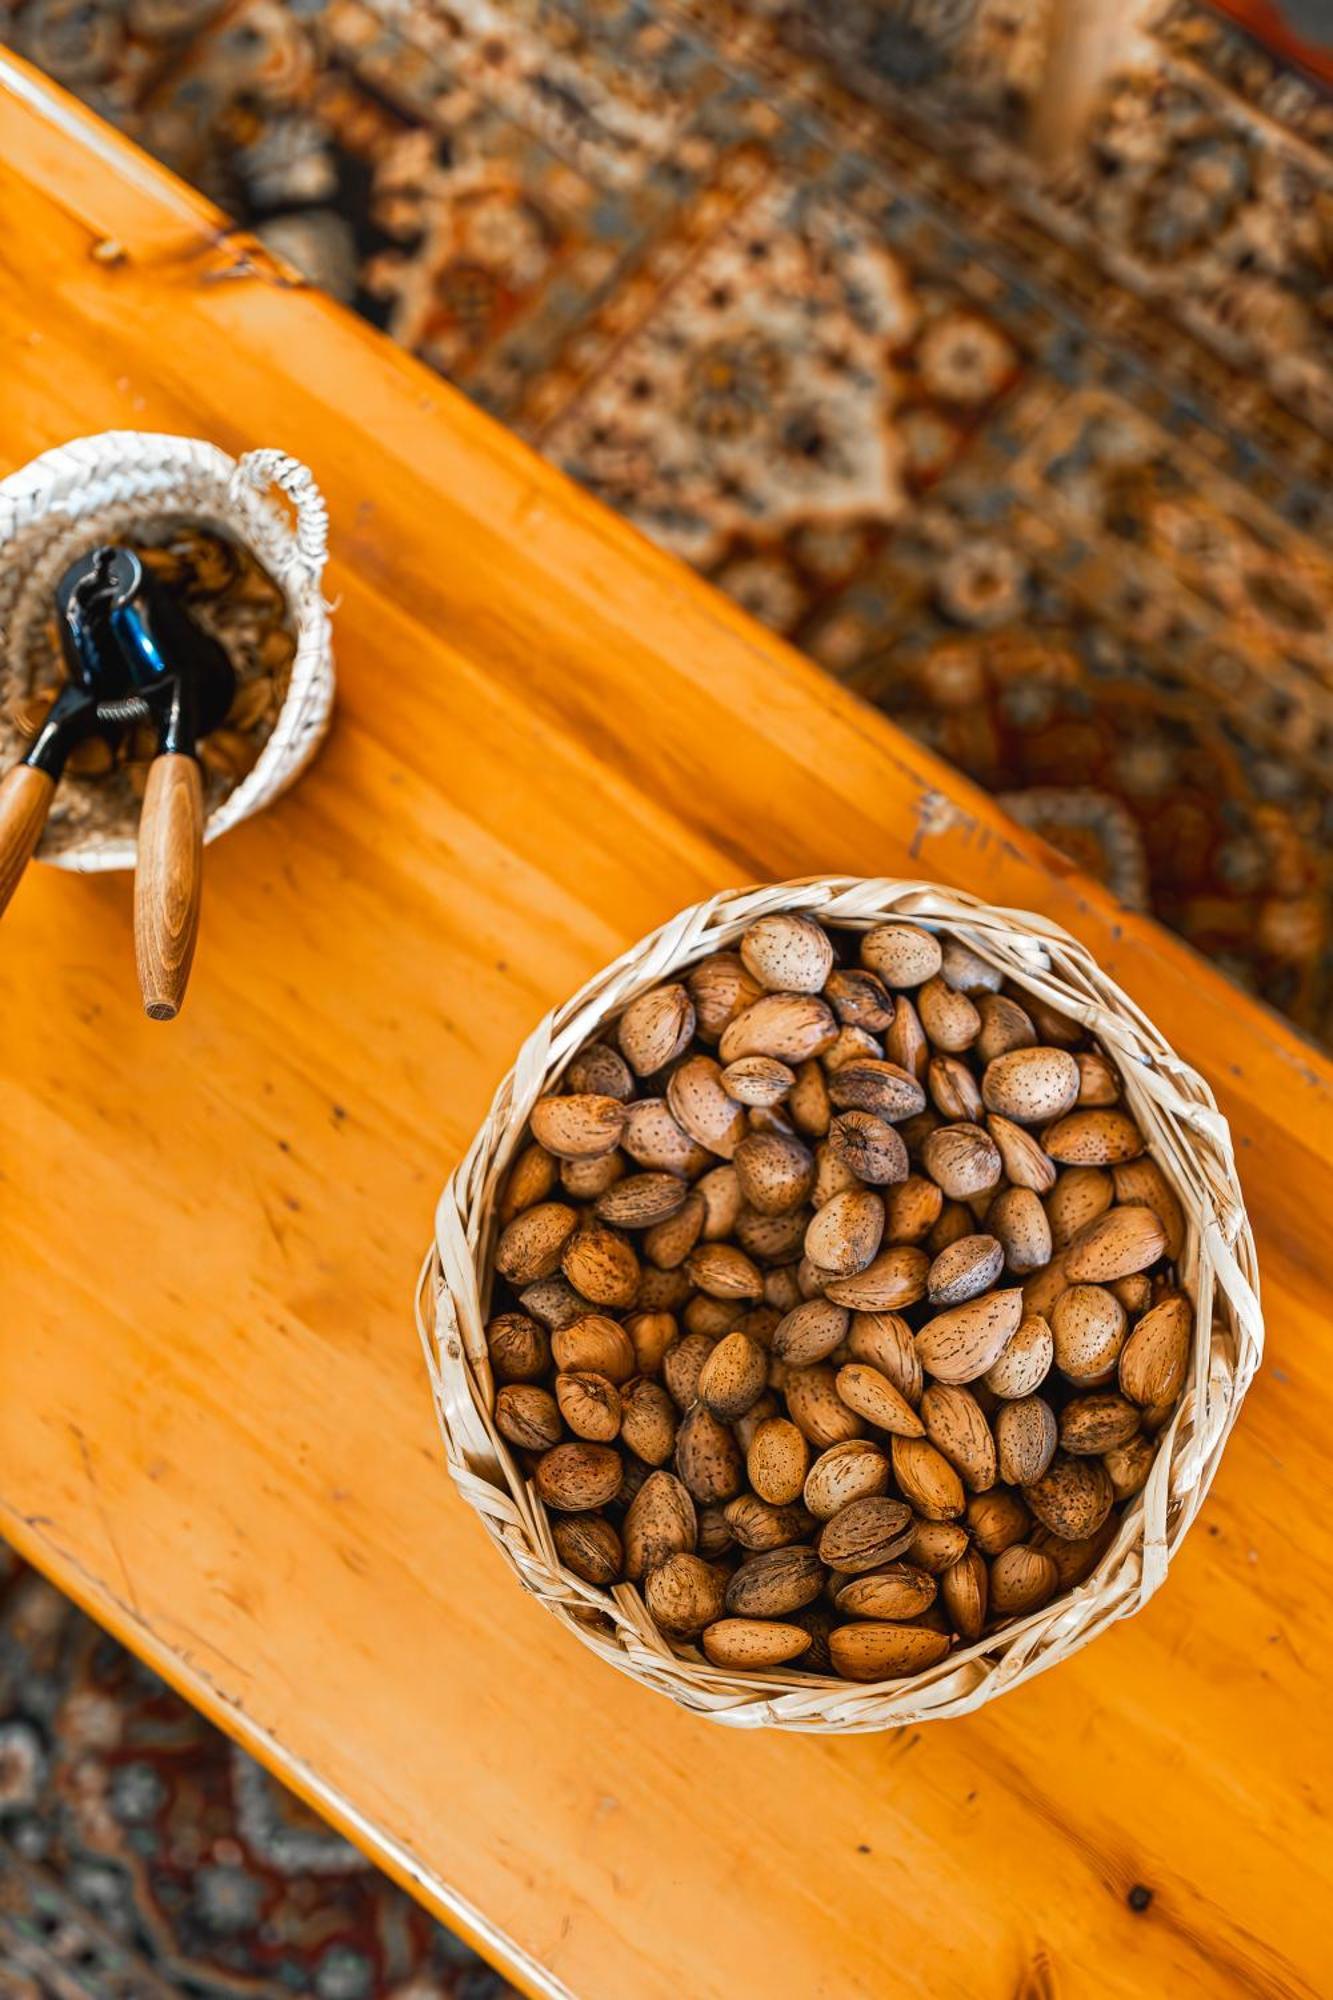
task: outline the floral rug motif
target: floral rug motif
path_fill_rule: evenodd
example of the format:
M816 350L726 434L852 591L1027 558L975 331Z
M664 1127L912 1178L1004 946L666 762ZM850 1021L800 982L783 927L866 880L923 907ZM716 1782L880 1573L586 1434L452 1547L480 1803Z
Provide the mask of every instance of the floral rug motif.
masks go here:
M1333 113L1327 57L1282 58L1200 0L1128 4L1122 51L1071 154L1044 170L1023 142L1050 37L1049 0L357 0L0 0L0 33L326 286L450 378L623 513L990 790L1134 907L1148 909L1313 1035L1333 1041L1333 641L1333 479ZM1260 0L1218 0L1261 17L1273 46L1293 46L1297 25Z
M0 2000L425 2000L518 2000L513 1989L147 1669L0 1543Z

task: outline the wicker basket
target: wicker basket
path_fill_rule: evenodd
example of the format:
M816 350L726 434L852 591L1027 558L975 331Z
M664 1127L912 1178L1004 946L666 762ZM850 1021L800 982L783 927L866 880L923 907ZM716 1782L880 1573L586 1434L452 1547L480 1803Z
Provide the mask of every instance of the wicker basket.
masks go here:
M1263 1347L1254 1246L1236 1175L1229 1131L1204 1081L1176 1057L1136 1005L1102 973L1084 947L1038 915L989 907L971 896L929 884L836 876L721 894L685 911L634 947L539 1024L496 1094L490 1114L440 1199L435 1244L423 1270L417 1310L451 1474L526 1587L605 1660L683 1705L731 1725L834 1733L873 1730L962 1714L1074 1653L1111 1623L1139 1609L1159 1586L1207 1491ZM809 911L854 931L893 917L950 933L1015 983L1093 1030L1121 1070L1127 1103L1182 1202L1189 1226L1179 1276L1197 1304L1192 1372L1142 1493L1125 1509L1115 1541L1085 1584L915 1677L865 1687L785 1669L741 1676L711 1667L696 1650L674 1651L657 1631L633 1585L602 1591L560 1567L545 1512L491 1423L492 1382L484 1333L497 1196L536 1099L553 1085L572 1056L638 993L716 950L732 946L753 920L779 910Z
M96 542L183 520L215 528L247 547L283 591L296 645L281 710L251 772L210 806L203 836L208 842L268 804L304 769L328 727L335 686L328 617L321 590L327 545L327 510L311 474L301 463L275 450L255 450L237 461L209 442L162 434L108 431L54 448L0 482L0 712L11 695L29 692L55 585L69 561ZM136 856L137 805L127 795L116 800L100 782L67 776L58 794L37 856L80 872L132 867ZM0 715L0 762L11 763L25 746ZM275 486L286 495L295 523L268 495Z

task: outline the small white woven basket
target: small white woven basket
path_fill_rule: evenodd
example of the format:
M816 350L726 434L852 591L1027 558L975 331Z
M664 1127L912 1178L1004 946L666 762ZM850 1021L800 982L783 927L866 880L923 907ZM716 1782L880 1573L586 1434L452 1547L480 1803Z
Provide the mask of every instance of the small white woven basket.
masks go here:
M822 877L721 894L686 910L636 945L539 1024L497 1092L488 1117L439 1200L435 1242L423 1268L417 1314L451 1475L524 1585L604 1660L687 1707L730 1725L834 1733L870 1731L961 1715L1073 1654L1110 1624L1139 1609L1158 1588L1211 1483L1232 1425L1261 1356L1263 1338L1254 1245L1236 1174L1230 1132L1208 1088L1077 941L1036 914L990 907L972 896L926 883L847 877ZM1179 1274L1197 1309L1191 1376L1160 1444L1146 1487L1125 1511L1115 1540L1090 1578L1052 1603L914 1677L867 1686L786 1670L741 1675L712 1667L696 1649L673 1651L654 1625L635 1586L596 1589L560 1566L546 1513L490 1418L493 1387L485 1336L498 1195L537 1098L554 1085L570 1059L640 992L738 940L749 923L778 910L806 911L853 932L894 917L954 936L1018 985L1092 1030L1121 1071L1127 1103L1184 1207L1188 1228Z
M82 550L154 522L185 520L219 530L249 549L283 592L297 645L280 714L252 770L207 813L204 836L208 842L270 803L308 764L329 724L334 692L334 667L322 580L327 551L328 512L312 475L302 463L274 449L255 450L237 460L207 441L165 434L113 431L78 439L44 453L0 482L0 706L13 692L28 692L27 664L34 656L60 574ZM86 871L132 868L136 851L133 825L105 828L67 807L59 793L38 856L65 868ZM21 752L21 744L0 720L0 748L7 763ZM287 496L294 522L269 495L274 487ZM69 794L79 781L67 780L62 792Z

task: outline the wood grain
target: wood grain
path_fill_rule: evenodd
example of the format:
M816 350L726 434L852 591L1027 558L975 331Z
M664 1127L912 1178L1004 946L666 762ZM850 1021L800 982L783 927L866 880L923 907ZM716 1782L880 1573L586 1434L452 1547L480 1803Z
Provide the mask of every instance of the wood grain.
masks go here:
M173 753L156 756L149 768L140 817L134 887L134 934L136 966L145 1013L153 1020L174 1020L183 1003L196 946L201 900L204 814L202 776L198 761L189 754Z
M210 849L209 927L187 1014L169 1036L143 1019L132 988L127 882L37 870L5 922L0 979L8 1194L0 1214L0 1520L13 1541L532 1991L656 1999L868 2000L889 1994L1312 1995L1328 1989L1327 1461L1333 1430L1326 1219L1333 1210L1333 1075L1323 1059L1152 925L1127 915L974 792L585 497L378 336L311 294L171 181L12 65L0 98L0 316L10 361L0 434L10 464L75 433L126 423L290 448L313 464L331 502L341 706L330 743L296 792ZM725 883L834 869L932 875L1050 915L1083 936L1214 1084L1234 1124L1264 1266L1270 1354L1198 1528L1157 1601L1068 1664L964 1724L827 1742L733 1734L688 1717L601 1667L512 1589L442 1471L410 1306L436 1194L536 1014L666 913Z
M19 884L44 830L55 787L50 774L20 762L8 770L0 780L0 915L5 911Z

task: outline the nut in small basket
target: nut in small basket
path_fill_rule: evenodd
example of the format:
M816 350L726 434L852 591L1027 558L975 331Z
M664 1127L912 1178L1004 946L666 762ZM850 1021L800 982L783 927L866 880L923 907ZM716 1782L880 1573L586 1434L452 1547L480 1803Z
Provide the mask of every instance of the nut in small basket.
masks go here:
M1225 1127L1207 1091L1073 940L1041 920L925 885L829 878L714 898L643 942L537 1029L440 1204L427 1348L451 1470L524 1582L608 1660L687 1705L731 1723L851 1731L959 1713L1063 1657L1151 1595L1201 1500L1262 1347L1252 1248Z

